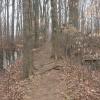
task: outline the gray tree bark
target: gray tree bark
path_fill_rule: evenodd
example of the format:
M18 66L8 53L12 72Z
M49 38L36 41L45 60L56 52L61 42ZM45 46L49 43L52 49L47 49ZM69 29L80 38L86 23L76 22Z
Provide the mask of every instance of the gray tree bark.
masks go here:
M35 21L34 19L35 23L35 45L34 43L35 47L35 48L39 47L39 0L35 0L35 6L34 4L35 14Z
M11 41L10 39L11 43L11 52L12 60L15 60L14 53L15 52L14 47L14 41L15 43L14 39L14 35L15 31L14 33L15 29L14 27L15 23L15 20L14 22L15 16L14 18L15 14L15 0L12 0L12 25L11 29L12 27L11 36Z
M24 48L23 53L23 64L24 62L23 67L23 78L28 78L30 74L30 71L32 71L33 65L33 54L32 50L34 41L33 41L32 26L32 1L30 0L23 0L23 35L24 43L23 44L24 46L23 50Z
M2 40L2 27L1 22L2 24L1 20L1 16L2 6L2 0L0 2L0 69L3 69L3 53Z
M60 37L59 30L58 26L59 28L58 23L57 9L57 0L51 0L51 12L52 18L51 16L52 22L52 56L51 57L55 59L57 59L61 58L61 54L60 49L61 51L60 44Z
M79 0L70 0L68 1L69 7L69 23L73 25L74 27L78 28L78 16L79 18L78 9L78 4Z

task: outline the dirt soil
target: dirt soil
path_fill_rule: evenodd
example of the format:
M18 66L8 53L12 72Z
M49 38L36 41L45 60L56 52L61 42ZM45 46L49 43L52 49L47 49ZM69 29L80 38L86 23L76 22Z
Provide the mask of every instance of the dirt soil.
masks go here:
M80 65L79 63L76 63L71 60L68 59L68 58L61 60L55 60L50 58L51 54L51 47L50 43L46 43L45 45L38 49L34 50L34 69L35 75L32 75L28 78L30 79L22 80L20 82L21 70L22 70L20 66L22 65L22 61L20 60L17 61L12 67L11 73L5 73L5 71L0 71L0 100L100 100L100 70L90 70L88 67ZM10 79L9 77L10 74Z
M34 78L32 77L30 77L30 82L28 81L27 85L25 85L26 92L25 93L26 95L24 96L24 100L65 100L65 98L60 94L61 92L61 84L63 84L64 77L62 76L64 76L62 67L63 62L61 61L55 61L51 59L50 58L50 53L51 55L50 51L51 51L48 45L44 45L46 46L42 47L43 50L39 51L39 53L35 52L34 55L34 60L35 70L36 68L35 74L36 74Z
M30 81L26 82L28 84L26 85L25 86L25 91L24 100L100 100L100 70L96 71L89 70L86 66L82 66L76 63L74 63L68 59L60 60L58 61L51 59L50 58L51 51L50 48L51 47L50 44L47 44L43 47L42 47L40 51L35 51L34 55L34 59L35 71L35 77L30 77Z

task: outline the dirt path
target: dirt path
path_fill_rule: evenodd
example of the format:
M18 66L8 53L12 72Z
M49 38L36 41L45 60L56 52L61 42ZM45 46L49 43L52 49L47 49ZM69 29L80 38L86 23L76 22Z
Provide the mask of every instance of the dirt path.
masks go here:
M64 71L55 69L51 70L54 66L59 66L61 67L58 62L58 65L54 64L56 63L52 60L50 60L50 49L48 48L50 46L44 47L43 50L38 53L35 53L34 56L34 64L37 70L36 73L36 75L33 79L32 77L29 83L28 81L28 83L25 88L26 88L25 94L27 95L24 96L24 100L65 100L65 98L60 94L62 89L64 89L60 86L64 86L63 81L64 80L63 76L63 72ZM45 72L47 73L44 73Z
M63 84L62 83L63 78L60 77L62 77L60 72L58 71L53 71L52 69L52 71L41 76L39 76L35 77L35 78L32 82L27 85L26 89L26 91L27 89L26 94L24 98L26 98L23 100L65 100L63 96L60 94L61 90L60 91L61 87L59 87Z

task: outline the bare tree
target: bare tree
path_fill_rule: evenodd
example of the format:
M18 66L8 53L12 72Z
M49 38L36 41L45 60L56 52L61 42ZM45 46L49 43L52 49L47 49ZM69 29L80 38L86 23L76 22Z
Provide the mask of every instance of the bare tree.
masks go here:
M35 18L34 20L35 22L35 43L34 44L36 49L39 45L39 0L35 0L34 3Z
M15 25L14 20L15 22L14 18L15 19L14 15L15 17L15 0L12 0L12 25L11 29L12 27L11 36L11 42L12 46L11 47L12 51L11 49L12 54L11 52L13 60L15 59L14 56L14 50L15 52L14 47L14 41L15 43L14 39L15 27L14 28Z
M59 40L60 42L60 38L58 26L58 22L57 9L57 0L51 0L51 10L52 18L51 16L52 22L52 56L50 57L57 59L61 58L61 57L60 46L59 48L60 45Z
M34 41L33 41L32 26L32 1L30 0L23 0L23 34L24 44L23 42L24 47L23 50L24 48L23 53L23 64L24 62L23 67L23 75L24 73L23 77L25 78L28 78L30 73L30 70L33 66L33 55L32 50Z
M79 19L78 6L79 0L70 0L68 1L69 7L69 23L73 25L74 27L78 28L78 17Z
M1 0L0 3L0 69L3 69L3 52L2 39L2 24L1 20L2 20L1 14L2 10L2 2L4 1Z

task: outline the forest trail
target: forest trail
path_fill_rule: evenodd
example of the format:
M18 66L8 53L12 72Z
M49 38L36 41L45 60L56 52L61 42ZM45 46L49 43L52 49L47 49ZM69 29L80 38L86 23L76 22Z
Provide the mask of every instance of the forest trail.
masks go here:
M100 71L90 71L85 67L87 66L82 66L76 63L71 63L73 62L68 61L68 59L64 60L57 60L57 61L50 58L51 54L51 47L49 43L46 43L45 46L44 46L37 51L36 50L34 54L34 58L35 72L35 76L30 76L29 80L26 80L24 87L25 94L24 96L24 100L100 100L100 82L97 80L100 80Z
M50 59L50 45L46 44L42 49L41 51L34 53L34 63L36 70L37 68L36 72L36 76L35 77L30 79L30 83L29 80L26 86L25 84L25 93L24 100L65 100L63 96L60 94L62 89L64 88L63 80L64 80L63 70L60 70L63 68L61 68L63 63L62 61L58 62L56 62ZM55 68L58 67L58 69Z

